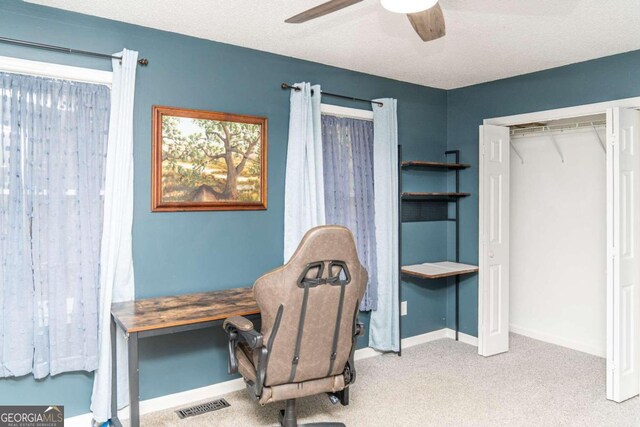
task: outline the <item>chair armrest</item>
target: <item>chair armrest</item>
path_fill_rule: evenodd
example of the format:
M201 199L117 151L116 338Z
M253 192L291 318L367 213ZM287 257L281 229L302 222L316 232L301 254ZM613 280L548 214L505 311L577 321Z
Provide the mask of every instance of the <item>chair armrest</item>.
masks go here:
M228 370L229 374L238 373L238 361L235 353L237 345L241 342L244 342L251 350L263 347L263 337L261 333L255 331L253 323L250 320L240 316L235 316L225 320L223 324L223 329L227 332L229 340L228 345Z
M363 336L366 330L364 323L358 321L357 316L354 320L354 324L351 350L345 371L344 373L345 377L345 386L349 386L349 385L354 383L356 378L356 374L354 354L358 337Z
M233 333L237 343L242 342L246 343L249 348L254 349L261 347L263 344L262 334L254 330L254 325L250 320L240 316L235 316L224 320L223 327L231 339Z
M240 316L235 316L225 319L223 326L224 330L228 330L228 327L233 327L240 331L248 331L254 329L253 323L248 319L244 317Z

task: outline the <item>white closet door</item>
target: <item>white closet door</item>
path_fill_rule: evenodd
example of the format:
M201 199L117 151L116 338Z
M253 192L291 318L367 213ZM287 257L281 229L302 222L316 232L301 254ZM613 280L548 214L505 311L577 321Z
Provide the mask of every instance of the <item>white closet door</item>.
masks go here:
M479 355L488 356L508 351L509 345L509 203L510 141L509 128L489 125L480 126L480 159L479 242L479 323L478 327Z
M638 235L640 231L640 155L638 143L640 135L640 112L628 109L614 108L607 111L607 241L608 251L607 276L607 398L619 402L640 394L640 352L638 347L640 338L640 250Z

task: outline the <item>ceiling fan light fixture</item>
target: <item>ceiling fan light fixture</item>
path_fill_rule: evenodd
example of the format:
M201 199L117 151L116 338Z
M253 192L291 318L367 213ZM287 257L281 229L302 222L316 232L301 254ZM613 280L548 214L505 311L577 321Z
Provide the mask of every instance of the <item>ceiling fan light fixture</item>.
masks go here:
M431 8L439 1L437 0L381 0L381 5L386 9L392 12L397 13L402 13L404 14L421 12Z

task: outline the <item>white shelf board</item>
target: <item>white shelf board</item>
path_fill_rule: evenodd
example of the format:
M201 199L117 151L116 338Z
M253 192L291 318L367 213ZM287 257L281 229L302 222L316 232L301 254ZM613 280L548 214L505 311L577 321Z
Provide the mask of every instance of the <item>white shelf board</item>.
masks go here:
M465 274L477 272L479 267L472 265L446 261L445 261L443 262L427 263L404 266L402 266L401 270L403 274L430 279L434 279Z

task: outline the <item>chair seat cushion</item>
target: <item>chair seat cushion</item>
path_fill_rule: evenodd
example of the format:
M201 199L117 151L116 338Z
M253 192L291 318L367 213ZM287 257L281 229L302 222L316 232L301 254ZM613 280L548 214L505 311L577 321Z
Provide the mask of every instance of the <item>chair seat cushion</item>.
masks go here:
M259 400L259 403L263 405L269 403L304 397L327 392L338 392L345 388L344 376L341 374L339 375L296 383L283 384L264 388Z
M264 404L318 394L326 392L336 392L345 389L344 375L339 375L295 383L290 383L268 387L264 387L259 400L259 404ZM257 355L242 342L236 348L236 355L238 362L238 370L245 380L256 382L256 375Z

